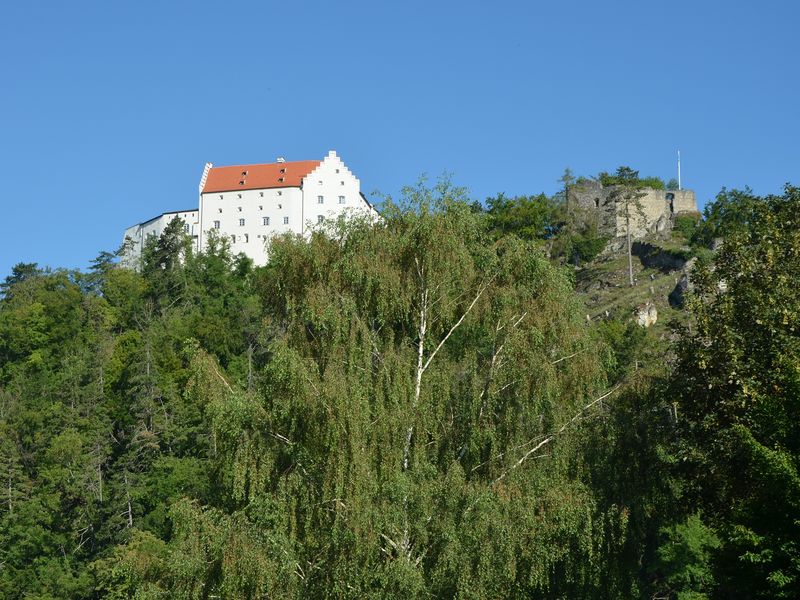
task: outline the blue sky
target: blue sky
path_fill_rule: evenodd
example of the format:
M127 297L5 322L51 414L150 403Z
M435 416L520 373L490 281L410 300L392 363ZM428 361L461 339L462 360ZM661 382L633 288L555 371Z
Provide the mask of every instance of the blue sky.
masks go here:
M85 267L100 250L117 248L124 228L161 212L197 205L197 184L206 160L219 165L319 158L334 148L362 181L362 190L393 193L425 172L435 176L447 170L479 200L495 194L552 193L565 166L586 176L627 163L645 175L674 176L676 148L682 149L684 186L695 189L703 203L724 187L750 186L758 193L779 192L786 181L800 182L800 37L796 32L800 11L797 2L658 2L534 1L274 2L17 2L0 7L0 171L4 225L0 239L0 278L19 260L66 268Z

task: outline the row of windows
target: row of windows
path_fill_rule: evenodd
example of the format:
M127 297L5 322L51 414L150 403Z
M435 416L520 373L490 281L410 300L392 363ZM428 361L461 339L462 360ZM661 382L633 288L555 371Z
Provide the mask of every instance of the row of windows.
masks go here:
M282 196L282 190L277 190L277 194L278 196ZM260 190L259 195L260 197L264 197L264 192ZM242 198L242 194L237 192L237 196L240 200ZM220 200L224 199L224 195L223 194L219 194L219 198Z
M338 204L342 205L346 204L346 196L338 196ZM324 204L324 196L317 196L317 204ZM237 210L238 212L242 212L242 207L238 205ZM219 207L217 212L222 213L223 212L223 208ZM263 205L259 205L259 211L263 211ZM277 208L282 209L282 204L279 204Z
M266 226L270 226L270 217L262 217L262 225ZM213 223L213 229L221 229L221 221L215 220ZM239 226L245 226L246 222L245 218L239 218ZM289 217L284 215L283 220L283 224L288 226L289 222Z
M270 226L270 217L262 217L262 226ZM221 221L215 220L213 223L213 229L221 229ZM321 224L324 222L324 215L317 215L317 222ZM247 221L243 218L239 218L239 226L245 226ZM283 224L288 226L289 222L289 217L284 215L283 220ZM188 226L187 231L188 233Z
M345 196L339 196L338 199L338 203L341 205L345 204L346 202ZM320 195L317 198L317 203L320 204L324 204L324 196Z

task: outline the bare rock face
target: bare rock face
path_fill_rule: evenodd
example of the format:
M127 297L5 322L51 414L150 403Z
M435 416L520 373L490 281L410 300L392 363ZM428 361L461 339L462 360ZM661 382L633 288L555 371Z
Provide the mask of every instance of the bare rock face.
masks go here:
M670 305L676 308L681 308L684 306L686 293L692 291L694 286L691 282L691 273L697 261L697 257L692 257L684 266L683 271L674 288L668 298Z
M657 323L658 313L655 305L650 302L647 302L639 306L638 305L634 311L634 319L638 326L647 328Z

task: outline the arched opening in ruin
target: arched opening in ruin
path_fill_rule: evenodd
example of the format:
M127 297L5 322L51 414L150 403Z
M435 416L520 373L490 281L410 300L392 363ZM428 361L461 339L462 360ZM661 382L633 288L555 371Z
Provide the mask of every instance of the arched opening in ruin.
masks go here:
M670 212L672 214L674 214L674 204L675 194L673 193L667 193L666 195L666 199L669 204Z

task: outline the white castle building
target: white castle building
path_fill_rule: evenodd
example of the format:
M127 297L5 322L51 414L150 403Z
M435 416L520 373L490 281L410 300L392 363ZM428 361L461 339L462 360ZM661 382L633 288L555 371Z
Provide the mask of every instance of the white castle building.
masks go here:
M185 232L193 239L196 250L205 249L210 229L229 238L232 253L245 253L259 266L267 262L267 242L272 236L290 232L306 236L315 225L344 214L357 212L378 215L360 190L360 182L334 152L330 151L322 160L288 161L279 158L276 163L217 167L207 162L199 186L199 208L168 212L126 229L124 238L128 248L122 262L132 266L137 265L144 245L150 236L158 236L174 218L183 218Z

